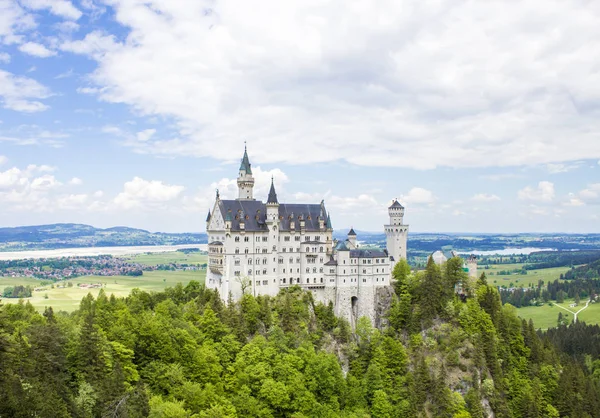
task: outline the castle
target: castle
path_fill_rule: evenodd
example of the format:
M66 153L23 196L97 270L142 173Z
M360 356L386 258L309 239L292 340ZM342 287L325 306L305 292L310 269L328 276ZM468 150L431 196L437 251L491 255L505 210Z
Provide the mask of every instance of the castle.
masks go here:
M354 229L350 230L346 240L337 242L332 239L333 232L330 214L326 209L324 201L316 204L279 203L273 180L265 204L253 198L254 179L248 155L245 148L238 175L238 198L234 200L221 199L217 190L215 202L206 219L209 258L206 282L207 287L218 290L224 301L230 296L235 300L239 300L245 292L255 295L276 295L280 289L297 285L304 289L312 292L316 300L327 304L332 301L336 315L344 317L354 324L357 318L364 316L374 319L377 288L390 286L391 274L396 261L406 257L408 225L403 224L404 208L396 199L388 209L390 223L384 227L387 239L387 250L362 248L358 245Z

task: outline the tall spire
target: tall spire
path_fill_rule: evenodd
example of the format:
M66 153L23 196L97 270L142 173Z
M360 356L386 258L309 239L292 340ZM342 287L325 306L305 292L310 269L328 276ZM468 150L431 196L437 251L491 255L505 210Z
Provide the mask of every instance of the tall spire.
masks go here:
M241 171L245 171L246 174L252 174L251 165L248 158L246 142L244 148L244 153L239 170Z
M206 222L209 222L211 217L211 213L209 208L208 214L206 220Z
M274 185L274 180L272 175L272 180L270 189L268 197L267 203L276 204L278 204L277 194L276 193Z

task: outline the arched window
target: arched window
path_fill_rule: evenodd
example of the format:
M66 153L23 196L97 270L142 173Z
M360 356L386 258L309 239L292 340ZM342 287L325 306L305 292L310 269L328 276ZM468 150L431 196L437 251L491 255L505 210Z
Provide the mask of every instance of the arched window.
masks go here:
M320 251L322 254L323 250L323 247L320 247L319 249L319 253Z
M313 267L313 273L316 273L317 269L316 267Z
M310 268L307 267L306 269L306 273L310 273Z

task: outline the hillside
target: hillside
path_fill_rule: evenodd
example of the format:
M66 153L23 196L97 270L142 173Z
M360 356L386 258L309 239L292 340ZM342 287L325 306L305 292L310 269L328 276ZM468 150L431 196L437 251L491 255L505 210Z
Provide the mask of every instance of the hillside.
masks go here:
M413 276L405 263L394 271L397 283L391 304L383 308L380 326L375 329L365 317L358 320L354 331L346 321L335 316L332 305L324 306L297 286L285 289L274 297L245 295L240 302L224 305L217 293L194 282L157 293L136 289L127 298L108 297L102 290L96 300L90 295L83 299L79 310L69 315L46 310L42 316L28 304L0 305L0 416L81 417L266 417L382 418L435 417L464 418L561 417L581 418L600 416L599 356L587 329L576 330L585 350L567 345L570 329L558 329L551 340L535 333L533 324L520 321L513 306L502 306L496 289L482 281L469 284L467 298L460 298L452 291L455 281L465 279L459 261L447 263L442 269L430 262L426 271Z
M191 244L207 243L206 233L153 233L145 230L119 226L103 229L83 224L62 223L58 224L4 228L0 228L0 251L12 251L42 249L57 249L61 248L121 246L157 245Z

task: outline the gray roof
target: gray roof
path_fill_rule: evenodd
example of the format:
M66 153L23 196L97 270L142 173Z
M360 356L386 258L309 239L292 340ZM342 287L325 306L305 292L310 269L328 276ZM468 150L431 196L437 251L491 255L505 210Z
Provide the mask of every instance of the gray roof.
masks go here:
M262 202L254 200L219 200L218 205L224 218L231 217L231 231L239 231L240 217L243 215L246 231L267 231L266 218L266 205ZM326 213L324 203L318 204L289 204L281 203L278 208L280 221L280 230L289 232L291 220L295 221L295 230L300 230L300 222L299 217L303 217L305 224L305 231L312 232L320 231L319 224L319 217Z
M209 222L211 217L211 213L209 209L208 214L206 220L206 222Z
M351 228L347 235L351 236L355 236L357 235L353 229L354 228Z
M328 262L323 265L328 266L336 266L338 265L337 261L332 257L334 256L330 256L330 258Z
M214 241L208 244L209 245L223 245L223 243L219 241Z
M267 203L273 203L277 204L278 202L277 195L274 186L273 177L270 189L268 196Z
M353 250L350 250L350 257L353 258L383 258L388 257L388 255L387 251L382 250L368 249L357 249Z
M395 200L389 208L405 208L397 201L399 200Z
M335 249L337 251L349 251L349 249L345 243L344 241L339 241L336 246Z

